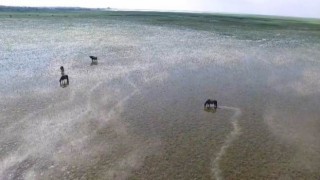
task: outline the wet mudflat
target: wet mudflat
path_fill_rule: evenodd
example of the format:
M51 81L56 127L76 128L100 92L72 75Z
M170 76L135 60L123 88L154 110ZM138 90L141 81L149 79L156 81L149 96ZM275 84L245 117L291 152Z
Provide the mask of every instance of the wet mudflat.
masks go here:
M319 90L320 24L318 20L287 19L193 14L120 12L99 12L62 14L53 17L44 12L37 16L20 13L13 14L11 18L5 13L1 13L0 29L1 35L0 60L0 99L0 179L280 179L319 179L320 166L319 117L320 94ZM222 107L215 112L203 110L203 102L209 98L215 98ZM70 79L70 85L64 89L59 86L60 70L62 64ZM91 65L90 54L100 57L97 65Z

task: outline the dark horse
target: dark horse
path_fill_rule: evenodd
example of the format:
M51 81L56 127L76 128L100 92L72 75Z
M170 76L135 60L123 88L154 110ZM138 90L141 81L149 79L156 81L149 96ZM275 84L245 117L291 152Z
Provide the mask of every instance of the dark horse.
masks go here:
M68 75L62 75L59 81L60 82L60 86L64 86L69 85L69 80ZM67 83L65 85L65 79Z
M213 104L214 105L214 109L217 109L218 105L217 104L217 100L213 100L209 99L204 103L204 108L210 108L210 104Z
M95 56L88 56L91 58L92 62L97 61L99 59Z

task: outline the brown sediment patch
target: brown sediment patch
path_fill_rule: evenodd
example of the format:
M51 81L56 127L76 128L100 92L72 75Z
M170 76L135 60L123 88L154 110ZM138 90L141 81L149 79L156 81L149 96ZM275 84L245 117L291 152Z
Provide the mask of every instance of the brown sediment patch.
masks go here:
M318 139L319 133L318 128L319 126L318 117L313 116L311 112L301 111L297 114L289 108L279 108L283 110L279 111L274 108L268 108L264 116L265 123L267 124L271 132L283 140L283 142L290 144L294 147L295 151L295 155L290 159L290 164L293 168L305 171L315 175L319 172L320 166L320 143Z
M200 178L211 179L211 156L217 153L222 145L223 145L225 136L230 132L231 128L226 120L232 114L219 112L214 115L214 119L211 114L206 113L208 116L204 119L193 119L197 122L190 124L187 122L183 123L180 119L171 119L176 122L168 123L170 122L161 122L161 119L154 119L144 128L151 128L152 130L145 136L160 137L161 145L156 153L147 156L142 166L133 172L132 176L129 178L136 179L202 179ZM191 119L185 118L185 122ZM179 128L178 126L184 126ZM141 127L139 129L143 128L145 127Z

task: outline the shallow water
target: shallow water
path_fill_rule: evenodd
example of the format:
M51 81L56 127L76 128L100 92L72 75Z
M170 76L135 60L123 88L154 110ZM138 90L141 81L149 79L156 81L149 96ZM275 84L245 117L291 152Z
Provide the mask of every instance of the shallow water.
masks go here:
M25 17L20 14L9 19L5 14L0 14L0 45L0 99L0 179L188 179L320 179L319 111L320 34L314 29L318 25L298 24L296 29L274 27L261 30L249 17L246 21L247 27L240 23L231 27L216 16L210 16L205 22L200 16L190 21L186 14L176 17L170 13L150 18L148 12L138 19L120 15L116 12L117 17L83 17L73 16L60 18L47 16ZM215 98L222 107L216 111L204 111L203 104L207 98ZM59 86L60 68L62 64L70 79L70 85L64 89ZM92 65L89 55L99 56L98 65ZM162 21L163 17L182 20L178 24L174 21ZM233 22L243 22L240 18ZM212 23L217 17L220 21Z

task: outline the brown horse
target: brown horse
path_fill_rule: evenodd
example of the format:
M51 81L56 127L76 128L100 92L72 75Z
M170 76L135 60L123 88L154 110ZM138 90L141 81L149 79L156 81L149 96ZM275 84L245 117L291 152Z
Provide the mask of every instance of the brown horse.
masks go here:
M213 104L214 105L214 109L217 109L218 105L217 104L217 100L213 100L209 99L204 103L204 108L210 108L210 104Z

